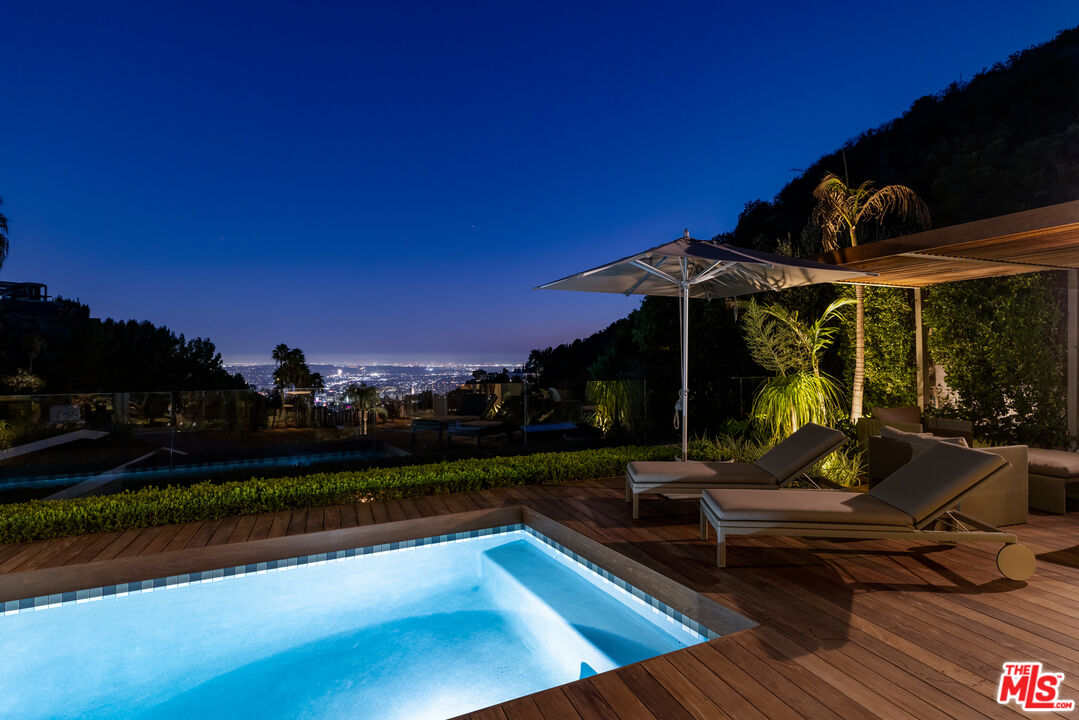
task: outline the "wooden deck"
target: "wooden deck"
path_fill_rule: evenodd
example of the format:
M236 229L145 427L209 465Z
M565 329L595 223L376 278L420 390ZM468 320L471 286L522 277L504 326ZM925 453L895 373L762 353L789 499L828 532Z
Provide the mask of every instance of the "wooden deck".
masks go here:
M618 479L563 485L527 487L278 513L0 547L0 574L137 556L510 505L526 505L761 623L753 629L470 714L473 720L612 718L670 719L851 718L1015 718L1026 713L995 703L996 684L1004 661L1033 660L1065 675L1063 698L1079 700L1079 516L1033 515L1029 524L1012 528L1038 556L1038 571L1026 584L1004 580L996 573L991 546L948 548L883 541L836 542L771 538L734 538L725 570L714 567L714 543L698 540L696 502L653 499L642 501L642 520L632 521Z

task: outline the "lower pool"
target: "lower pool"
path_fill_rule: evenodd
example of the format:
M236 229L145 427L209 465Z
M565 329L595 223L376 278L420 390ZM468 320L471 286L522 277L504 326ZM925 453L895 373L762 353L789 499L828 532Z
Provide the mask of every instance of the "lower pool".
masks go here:
M96 589L0 605L0 718L447 718L697 643L715 634L628 585L522 524L492 529Z

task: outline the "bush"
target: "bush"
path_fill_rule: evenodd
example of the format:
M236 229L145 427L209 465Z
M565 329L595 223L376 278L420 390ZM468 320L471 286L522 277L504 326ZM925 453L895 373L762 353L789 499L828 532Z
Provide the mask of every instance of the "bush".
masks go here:
M1065 441L1067 434L1066 416L1065 347L1061 341L1064 297L1062 287L1049 272L942 284L930 289L925 307L925 320L930 325L929 350L934 360L943 367L947 384L955 394L951 401L938 403L937 414L957 416L974 421L976 437L998 444L1027 444L1050 447Z
M670 460L677 454L672 446L625 447L464 460L411 466L277 478L260 478L216 484L207 482L185 487L147 488L132 492L63 500L40 500L0 506L0 543L10 543L269 512L490 488L571 481L624 474L626 463L636 460Z

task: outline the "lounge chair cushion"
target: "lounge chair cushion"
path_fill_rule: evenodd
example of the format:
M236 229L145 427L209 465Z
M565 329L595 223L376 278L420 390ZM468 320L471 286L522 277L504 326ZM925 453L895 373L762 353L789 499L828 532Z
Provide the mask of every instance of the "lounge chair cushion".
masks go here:
M1057 450L1049 450L1037 448L1030 448L1028 452L1029 468L1030 472L1040 475L1065 478L1079 477L1079 453Z
M907 514L884 502L865 493L799 489L758 490L752 489L704 490L701 498L720 519L735 521L792 523L814 523L901 526L909 529L913 519Z
M870 490L868 494L912 516L917 525L941 510L951 506L956 498L972 488L1006 463L1001 456L988 452L938 442L920 456L898 469Z
M845 440L845 435L840 431L809 422L776 446L754 463L758 467L773 476L778 483L783 483L811 463L839 445Z
M664 484L676 482L680 484L699 484L705 487L714 487L725 484L736 485L759 485L763 487L775 487L777 483L773 477L763 470L752 464L690 461L684 462L645 461L628 463L627 472L632 482L640 484Z

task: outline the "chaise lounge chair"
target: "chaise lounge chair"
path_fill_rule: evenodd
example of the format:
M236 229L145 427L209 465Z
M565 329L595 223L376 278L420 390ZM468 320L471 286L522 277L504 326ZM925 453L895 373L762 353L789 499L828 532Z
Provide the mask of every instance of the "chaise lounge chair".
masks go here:
M793 433L754 463L731 463L688 461L683 462L663 461L631 462L626 467L626 502L632 502L632 518L639 518L639 495L649 493L682 493L697 496L706 488L743 488L774 489L782 487L796 479L815 463L846 443L846 437L841 431L810 423Z
M871 539L882 538L921 540L949 544L964 542L1003 543L996 560L1001 575L1014 580L1023 580L1034 572L1035 559L1031 550L1017 543L1017 537L958 512L965 495L1008 468L1008 463L997 454L942 443L930 449L886 478L866 493L818 490L785 489L766 491L752 489L706 490L701 497L701 537L706 540L709 523L717 532L717 566L726 566L726 541L730 535L751 535Z

